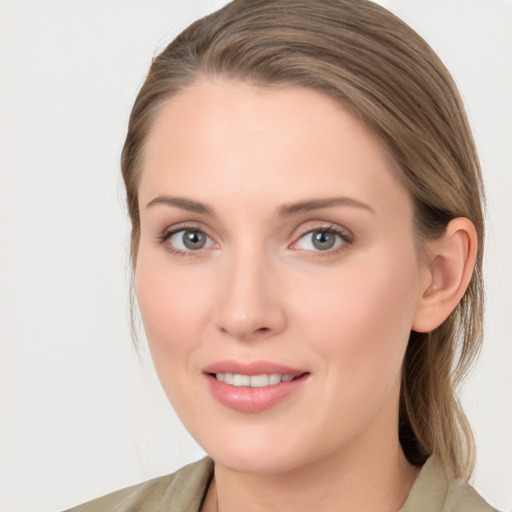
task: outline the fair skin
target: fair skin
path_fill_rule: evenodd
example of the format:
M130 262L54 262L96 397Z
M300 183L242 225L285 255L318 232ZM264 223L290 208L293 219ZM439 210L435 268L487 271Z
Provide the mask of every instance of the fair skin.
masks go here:
M414 232L412 202L406 189L398 182L392 161L372 133L337 103L316 91L300 88L259 88L233 81L201 79L176 95L162 107L148 139L139 189L141 232L136 271L136 290L149 345L164 390L189 431L215 461L215 477L202 510L240 511L333 510L362 510L397 511L407 497L418 471L407 463L397 438L398 407L401 366L411 329L430 330L440 324L456 304L469 281L476 245L471 223L465 219L453 220L443 240L429 243L426 258L420 260ZM233 373L259 374L276 365L287 367L275 373L295 373L293 382L274 384L282 390L276 400L267 398L269 388L238 388L217 379L227 363Z

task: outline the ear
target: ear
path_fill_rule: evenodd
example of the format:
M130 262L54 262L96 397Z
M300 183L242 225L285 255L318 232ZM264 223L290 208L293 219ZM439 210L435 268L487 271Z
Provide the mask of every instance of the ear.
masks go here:
M442 239L427 243L428 258L424 269L424 277L420 291L420 295L415 314L413 318L412 329L417 332L429 332L440 326L455 308L463 296L469 284L475 265L477 250L477 235L476 230L472 222L466 218L454 218L448 225Z

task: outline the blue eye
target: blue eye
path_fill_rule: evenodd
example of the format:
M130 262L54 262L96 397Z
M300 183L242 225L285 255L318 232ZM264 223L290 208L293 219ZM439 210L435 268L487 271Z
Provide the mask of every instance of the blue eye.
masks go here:
M300 250L317 251L321 251L323 252L335 250L339 248L343 245L349 242L348 237L343 234L332 229L318 229L307 232L295 244Z
M196 251L213 246L214 242L206 234L199 230L195 229L183 229L169 234L164 237L174 249L180 252L185 252Z

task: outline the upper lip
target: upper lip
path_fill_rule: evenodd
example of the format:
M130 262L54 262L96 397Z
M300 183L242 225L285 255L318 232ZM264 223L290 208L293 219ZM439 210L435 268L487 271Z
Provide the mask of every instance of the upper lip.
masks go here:
M233 360L226 360L213 363L203 368L203 373L213 374L222 373L227 373L253 376L267 374L285 374L294 376L298 376L308 372L305 370L291 367L286 365L265 361L240 362Z

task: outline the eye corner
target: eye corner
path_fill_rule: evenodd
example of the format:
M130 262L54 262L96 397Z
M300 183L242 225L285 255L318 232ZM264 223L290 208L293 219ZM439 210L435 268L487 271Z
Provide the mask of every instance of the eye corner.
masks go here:
M168 227L161 232L156 238L156 242L175 255L194 257L201 255L204 251L215 247L216 243L211 236L206 233L204 229L195 225L177 225L179 226Z
M335 255L349 247L354 241L354 236L352 232L345 228L338 227L332 223L330 224L313 226L309 225L304 228L298 235L290 246L290 249L306 253L310 253L315 256L330 256ZM306 247L300 247L300 241L306 239ZM315 234L318 235L315 239Z

